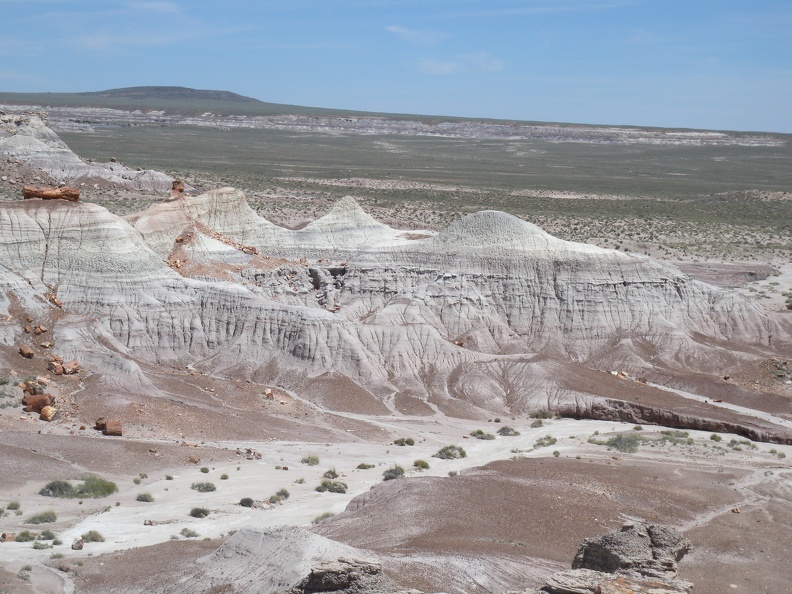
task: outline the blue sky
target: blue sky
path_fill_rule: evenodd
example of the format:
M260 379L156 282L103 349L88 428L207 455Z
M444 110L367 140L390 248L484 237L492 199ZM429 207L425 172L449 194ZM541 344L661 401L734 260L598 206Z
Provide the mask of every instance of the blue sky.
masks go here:
M232 91L271 102L361 110L548 121L792 132L792 1L736 0L255 0L161 0L0 0L0 91L84 91L143 85L172 85Z

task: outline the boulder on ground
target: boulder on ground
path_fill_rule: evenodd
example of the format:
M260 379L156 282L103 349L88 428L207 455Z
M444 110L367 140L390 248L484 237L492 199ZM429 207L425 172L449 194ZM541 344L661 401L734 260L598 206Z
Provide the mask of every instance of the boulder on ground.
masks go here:
M23 399L23 404L26 404L25 412L34 412L41 413L44 408L52 406L54 399L51 394L44 394L40 395L26 395Z
M27 345L23 345L19 347L19 354L25 358L30 359L34 358L34 353L32 349Z
M74 540L71 546L72 550L82 550L84 546L84 540L81 538Z
M68 375L74 374L80 371L81 367L77 360L73 360L63 364L63 374Z
M360 588L365 586L365 582L372 576L379 576L381 572L381 564L375 560L350 557L324 562L312 568L308 576L301 580L297 586L296 591L301 592L329 592L342 591L355 587Z
M122 421L115 419L108 419L105 423L105 427L102 434L109 436L122 436Z
M617 572L637 574L650 577L675 577L677 573L677 564L692 547L690 541L673 529L664 526L637 523L624 525L620 531L614 531L593 539L586 539L579 548L572 565L573 569L582 568L611 573Z
M597 538L587 539L580 546L572 565L573 569L557 573L547 578L545 586L535 592L539 594L691 594L693 587L691 583L677 577L677 564L692 547L691 543L677 531L668 527L637 522L624 525L620 531L614 531Z
M40 415L40 419L46 421L52 421L57 413L57 409L52 406L46 406L42 408Z
M16 537L15 533L11 533L7 532L6 533L2 533L0 536L0 542L12 542L16 541Z

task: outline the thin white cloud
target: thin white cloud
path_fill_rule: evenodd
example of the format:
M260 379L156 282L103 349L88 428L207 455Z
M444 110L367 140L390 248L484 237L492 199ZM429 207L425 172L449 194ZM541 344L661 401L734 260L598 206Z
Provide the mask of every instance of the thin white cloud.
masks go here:
M232 35L242 31L251 30L256 27L236 27L232 28L214 28L210 29L202 28L174 31L127 33L117 33L109 30L99 31L71 38L69 42L77 47L93 50L118 50L128 47L155 47L175 45L199 39L206 39L218 36Z
M131 1L124 4L129 8L138 11L151 13L162 14L180 12L180 7L175 2L163 1Z
M585 3L576 4L572 3L562 4L554 3L549 3L542 5L497 9L481 10L458 13L450 16L463 17L503 17L527 15L534 15L598 11L611 10L633 5L636 2L629 0L625 1L595 4Z
M40 76L27 73L22 73L10 70L0 70L0 80L4 80L25 83L32 83L39 84L44 83L44 79Z
M450 37L448 34L435 31L422 31L410 29L399 25L390 25L384 28L391 33L414 45L429 46L437 45Z
M643 28L636 28L638 29L633 29L628 39L630 43L640 45L651 45L667 43L670 42L668 38L661 36L654 32Z
M424 58L420 60L418 67L418 71L424 74L435 76L443 76L451 74L458 71L460 66L459 63L452 61L444 61Z
M502 71L505 67L504 63L500 60L494 58L484 51L479 53L461 55L452 60L443 60L424 58L420 60L417 67L417 71L423 74L434 76L445 76L457 73L486 72L490 73Z
M497 72L504 69L504 64L501 60L495 59L485 52L480 53L464 55L463 58L469 67L474 70L489 72Z

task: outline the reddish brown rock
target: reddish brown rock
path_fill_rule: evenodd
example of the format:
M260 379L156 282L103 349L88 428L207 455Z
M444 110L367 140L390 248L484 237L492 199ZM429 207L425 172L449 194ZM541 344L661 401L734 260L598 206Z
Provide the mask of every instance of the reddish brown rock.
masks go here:
M25 412L34 412L41 413L45 407L50 407L55 402L51 394L44 394L42 395L31 395L23 398L23 403L26 405Z
M47 200L60 199L75 202L79 201L80 195L80 190L75 188L67 187L53 188L29 185L23 186L23 198L26 199L38 198Z
M103 431L106 427L106 421L104 417L99 417L95 422L94 429Z
M201 460L199 459L201 458L196 455L190 455L188 459L189 462L195 464L201 463L200 462Z
M175 179L172 183L172 187L169 194L171 198L179 198L183 197L185 189L184 182L179 179Z
M109 436L122 436L122 421L115 419L107 419L104 427L103 434Z
M19 354L25 358L30 359L34 358L34 353L32 349L27 345L22 345L19 349Z
M63 375L64 373L64 369L62 365L60 363L52 362L49 367L49 369L53 374L58 375Z
M16 541L16 537L15 533L5 532L7 533L2 533L2 535L0 535L0 542L12 542Z
M80 371L81 368L79 363L75 360L73 360L63 364L63 374L68 375L74 374Z

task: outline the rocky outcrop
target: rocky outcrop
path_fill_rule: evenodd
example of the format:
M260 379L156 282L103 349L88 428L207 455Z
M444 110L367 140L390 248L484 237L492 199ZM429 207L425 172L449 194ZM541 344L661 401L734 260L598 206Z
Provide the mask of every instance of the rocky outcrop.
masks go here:
M674 529L663 526L638 522L625 524L620 531L614 531L599 537L585 540L579 548L570 570L557 573L547 578L546 585L539 590L526 591L522 594L691 594L693 587L691 583L679 578L677 564L692 547L691 543Z
M131 190L165 192L171 189L172 179L163 173L149 170L138 171L113 162L102 164L83 161L48 127L45 114L39 113L25 113L23 114L0 114L0 156L21 161L50 176L55 180L73 185L84 183L94 183L111 184Z
M573 569L583 568L608 573L617 573L634 577L673 578L678 574L678 563L692 548L690 541L673 529L659 525L639 523L627 523L618 531L610 532L600 537L585 540L579 548L572 565Z
M343 557L338 559L324 562L312 568L309 574L292 589L288 594L310 594L326 592L333 592L341 594L409 594L382 574L381 562L368 558L349 558Z
M792 435L780 434L758 425L755 420L742 415L733 415L735 420L716 419L682 413L678 411L642 405L637 403L611 399L603 399L602 401L565 405L556 409L559 416L582 419L590 419L616 421L628 423L656 425L675 428L723 433L732 433L746 437L753 441L783 444L792 444Z

